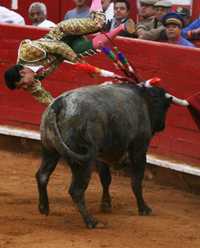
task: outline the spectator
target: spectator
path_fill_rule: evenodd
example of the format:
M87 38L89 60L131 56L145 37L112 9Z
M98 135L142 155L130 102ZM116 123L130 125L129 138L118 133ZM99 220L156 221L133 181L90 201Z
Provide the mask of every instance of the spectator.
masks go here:
M154 5L155 9L154 28L153 26L149 31L147 29L146 31L144 30L138 38L148 40L158 40L160 37L163 32L164 34L165 28L162 24L161 20L163 16L171 11L172 4L170 1L166 0L159 0L161 1L157 1Z
M157 1L154 5L155 9L155 13L156 21L160 23L161 24L162 17L168 13L171 12L172 4L172 2L168 0L159 0L161 1Z
M64 19L65 20L73 18L84 18L89 17L89 7L88 7L86 2L88 1L86 0L74 0L74 2L76 6L75 8L69 11L65 14Z
M114 4L112 0L104 0L100 1L102 2L103 13L104 11L106 18L106 22L111 21L114 16Z
M191 15L190 10L189 8L181 6L178 6L176 9L176 13L180 14L183 18L184 20L185 26L187 26L190 22Z
M154 4L158 1L156 0L140 0L139 3L140 3L139 12L139 20L137 24L137 34L139 38L144 34L144 31L148 31L154 28L155 26L155 9Z
M16 24L25 25L25 22L23 17L19 14L2 6L0 6L0 23L5 23Z
M189 41L181 36L181 30L184 25L184 21L181 15L177 14L178 13L171 12L164 16L162 20L163 24L166 28L166 34L167 40L166 40L168 43L180 45L190 47L194 47L196 46Z
M28 14L29 12L29 17L32 22L33 27L34 26L46 28L55 27L56 25L52 21L48 20L47 19L47 9L45 4L41 2L33 2L29 7Z
M108 31L110 31L119 26L120 24L125 23L127 24L127 30L125 31L120 32L118 35L128 37L136 37L135 34L135 24L133 20L129 17L130 11L130 2L129 4L128 0L116 0L114 3L114 16L112 20L107 22L106 29Z

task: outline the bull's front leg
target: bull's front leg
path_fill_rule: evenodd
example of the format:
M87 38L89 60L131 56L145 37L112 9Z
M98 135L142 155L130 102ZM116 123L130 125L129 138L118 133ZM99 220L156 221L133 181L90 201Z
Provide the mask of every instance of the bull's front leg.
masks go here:
M85 190L87 189L91 176L91 166L87 164L83 164L81 165L74 163L69 163L72 171L72 181L70 186L69 193L71 195L72 199L76 205L87 227L91 229L97 227L98 227L98 222L88 211L85 202Z
M144 173L146 164L146 152L139 151L136 153L131 152L129 153L131 162L130 168L131 178L131 183L132 189L135 195L137 203L139 215L143 215L142 216L151 214L152 210L145 202L143 196L142 186L142 182L144 177Z
M42 155L42 162L40 167L36 174L36 178L37 182L39 197L39 202L38 207L41 214L49 215L49 202L48 198L47 187L49 179L50 176L56 167L58 161L60 157L60 156L58 153L54 152L50 152L44 149L43 148Z
M104 163L100 161L97 161L96 164L97 170L99 175L103 190L101 202L101 210L105 213L111 212L112 207L111 198L109 191L109 187L111 183L111 175L110 170L107 164Z

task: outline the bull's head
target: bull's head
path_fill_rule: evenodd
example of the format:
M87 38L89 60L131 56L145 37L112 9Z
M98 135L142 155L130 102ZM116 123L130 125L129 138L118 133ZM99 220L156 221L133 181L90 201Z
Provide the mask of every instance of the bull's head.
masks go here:
M146 90L145 91L145 97L147 104L149 115L149 116L151 123L152 134L155 134L153 133L161 131L165 128L165 124L166 114L168 109L172 101L172 99L170 98L166 98L165 95L166 91L163 89L159 87L150 87Z
M165 97L171 99L173 103L181 106L188 107L190 104L187 100L181 99L174 96L166 92L165 95ZM157 85L161 80L160 78L153 78L151 79L146 81L140 84L147 88L152 88L152 87Z
M156 132L162 131L165 127L165 123L166 115L168 109L171 103L177 104L183 106L189 106L189 104L187 100L183 100L171 95L172 94L167 93L164 89L156 86L154 88L150 81L149 79L148 81L144 82L143 86L149 89L147 90L148 98L147 96L149 112L151 121L152 128L152 132L153 134Z

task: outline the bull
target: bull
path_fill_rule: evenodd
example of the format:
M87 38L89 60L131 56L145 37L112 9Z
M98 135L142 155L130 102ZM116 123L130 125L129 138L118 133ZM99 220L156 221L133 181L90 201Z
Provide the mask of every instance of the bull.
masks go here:
M82 217L84 222L88 228L95 228L102 224L88 212L85 201L85 192L88 186L90 180L92 169L92 165L97 161L97 170L99 175L103 190L101 202L101 210L106 211L111 211L111 197L109 193L109 188L111 181L110 164L119 163L127 153L130 161L130 174L132 190L136 198L139 215L149 215L152 211L143 198L142 185L146 162L146 156L149 144L155 133L163 130L165 126L166 113L172 101L172 97L166 97L166 93L164 89L159 87L150 87L138 86L125 82L121 84L117 84L90 86L80 88L66 92L54 100L48 107L42 116L41 127L42 155L42 161L41 166L36 174L39 196L39 210L41 214L49 215L49 205L47 187L50 176L54 170L61 156L67 161L72 173L72 181L69 190L69 192Z

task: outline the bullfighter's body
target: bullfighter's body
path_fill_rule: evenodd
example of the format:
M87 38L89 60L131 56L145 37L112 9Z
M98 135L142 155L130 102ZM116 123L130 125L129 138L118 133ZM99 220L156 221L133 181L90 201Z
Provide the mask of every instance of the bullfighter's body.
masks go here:
M65 60L75 63L80 61L83 56L95 54L97 49L101 47L111 38L113 38L120 32L125 29L130 32L134 31L132 27L132 23L126 23L118 27L105 35L103 34L98 34L91 40L87 39L84 35L99 32L104 27L105 21L105 16L102 11L101 0L93 0L90 10L90 17L88 18L66 20L58 23L56 27L52 28L49 33L40 39L36 40L23 40L19 46L17 64L6 71L5 76L6 86L11 89L22 88L30 93L40 102L47 105L51 102L53 98L50 93L43 88L40 81L51 73Z
M56 69L65 59L74 63L79 61L82 56L91 55L96 53L96 50L93 46L92 41L82 36L89 33L93 33L99 31L104 24L104 14L96 12L92 18L77 19L63 21L50 31L47 35L40 39L36 40L23 40L20 45L18 52L18 56L17 63L28 67L33 70L37 70L34 76L34 83L24 89L28 91L40 102L48 105L53 99L52 95L44 89L40 81L46 77Z

